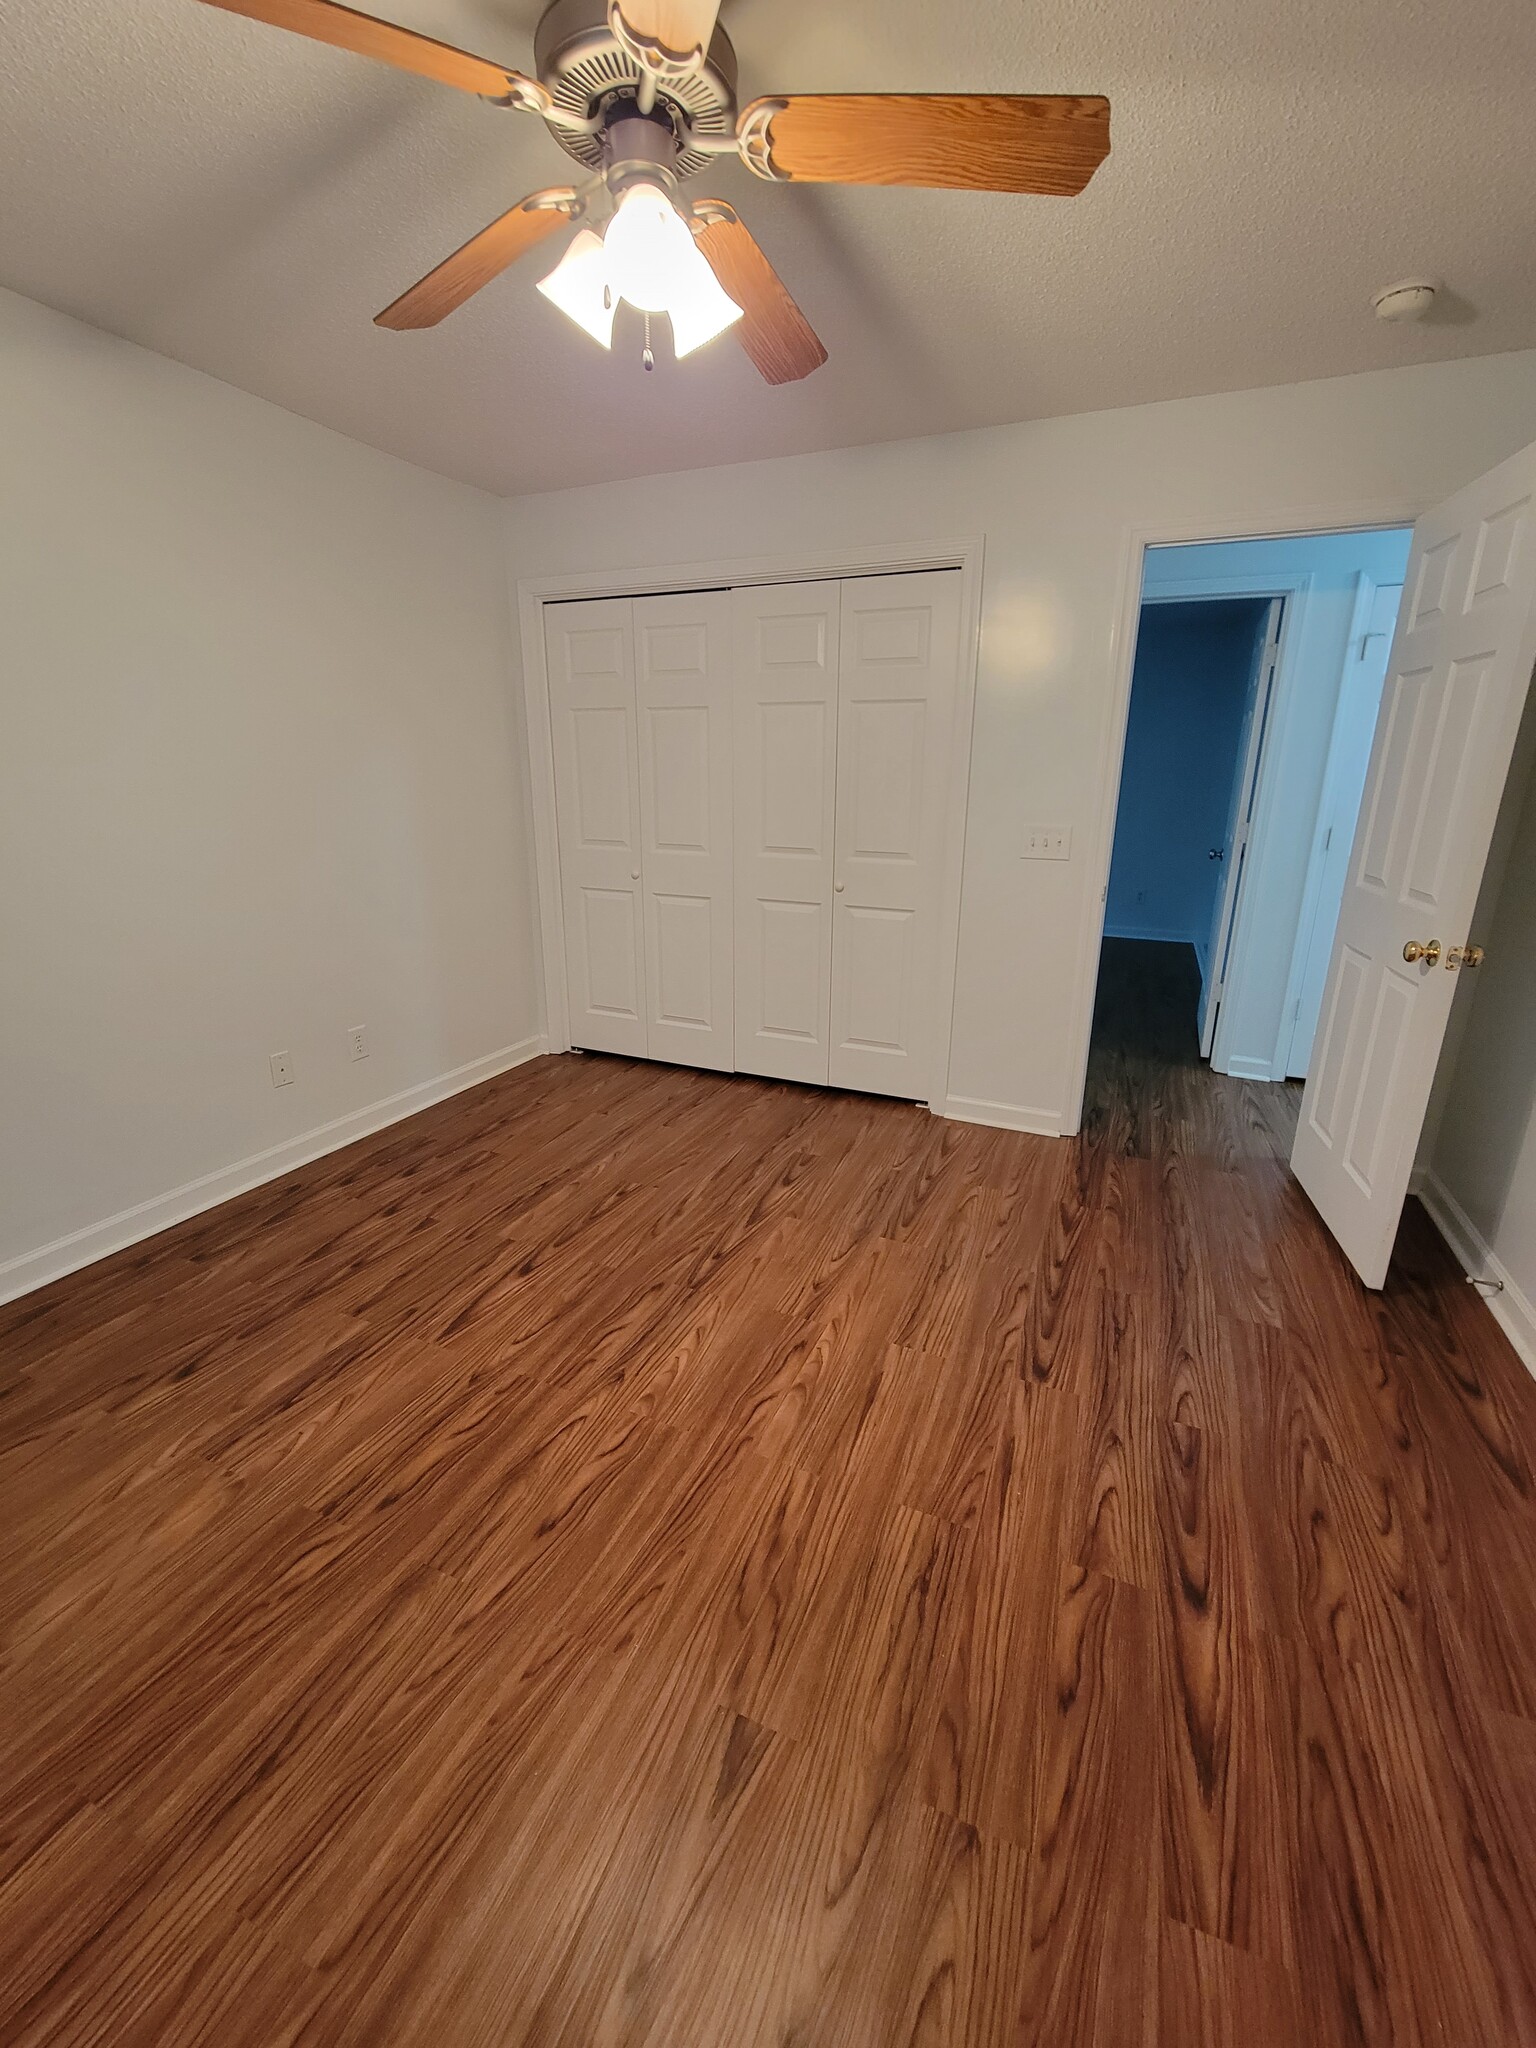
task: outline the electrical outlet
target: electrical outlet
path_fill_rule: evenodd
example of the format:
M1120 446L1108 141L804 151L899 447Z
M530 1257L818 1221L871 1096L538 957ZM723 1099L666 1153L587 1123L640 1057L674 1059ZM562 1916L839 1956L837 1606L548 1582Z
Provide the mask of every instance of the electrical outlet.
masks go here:
M291 1054L287 1051L273 1052L269 1059L273 1086L279 1088L291 1084L293 1077Z
M358 1061L368 1056L364 1025L349 1027L348 1038L351 1061Z
M1026 859L1067 860L1070 856L1071 828L1048 826L1033 826L1026 828L1020 857Z

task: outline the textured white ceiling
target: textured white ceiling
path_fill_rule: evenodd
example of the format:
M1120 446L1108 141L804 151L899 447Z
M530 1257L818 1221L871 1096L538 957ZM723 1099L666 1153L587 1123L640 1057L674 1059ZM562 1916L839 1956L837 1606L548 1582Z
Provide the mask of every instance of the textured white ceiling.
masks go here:
M1536 345L1536 7L1523 0L948 0L724 0L746 98L769 91L941 89L1105 91L1113 102L1113 155L1077 201L876 189L769 188L731 164L694 182L736 202L826 342L831 362L803 384L770 390L727 341L646 377L633 346L606 357L532 290L539 260L512 271L436 330L404 336L373 328L372 313L526 190L566 180L569 162L537 121L186 0L0 0L0 282L422 465L507 493ZM374 11L528 69L539 0L383 0ZM1432 324L1392 329L1370 316L1372 289L1416 273L1448 287Z

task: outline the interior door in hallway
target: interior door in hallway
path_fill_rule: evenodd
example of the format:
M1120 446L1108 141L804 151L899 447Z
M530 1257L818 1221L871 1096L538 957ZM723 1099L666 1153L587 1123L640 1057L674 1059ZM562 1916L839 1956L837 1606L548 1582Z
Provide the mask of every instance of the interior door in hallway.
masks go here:
M1296 1174L1366 1285L1384 1283L1454 992L1471 921L1536 653L1536 448L1533 444L1428 513L1416 525L1399 615L1292 1160Z
M805 1082L828 1082L840 591L836 580L734 589L731 594L735 676L733 739L735 794L735 1065L741 1071Z
M643 1056L648 1051L641 904L640 798L633 663L632 603L626 598L546 605L545 622L571 1042L580 1048Z
M937 937L959 638L959 571L943 570L848 579L841 586L829 1079L838 1086L921 1100L934 1093L940 1003L945 999L937 980Z
M653 1058L730 1071L734 1063L731 730L731 624L729 593L717 591L640 597L633 601L643 892L645 1050Z
M1268 735L1284 621L1285 599L1270 599L1262 642L1257 647L1238 748L1238 769L1233 786L1226 830L1220 851L1221 877L1205 959L1197 1016L1201 1057L1212 1058L1226 979L1230 967L1236 917L1246 871L1264 749Z

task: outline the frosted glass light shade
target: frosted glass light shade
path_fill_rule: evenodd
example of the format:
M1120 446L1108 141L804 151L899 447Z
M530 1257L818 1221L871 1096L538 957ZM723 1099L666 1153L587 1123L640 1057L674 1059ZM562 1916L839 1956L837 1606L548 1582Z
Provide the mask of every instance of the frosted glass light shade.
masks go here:
M601 241L591 229L580 230L554 271L539 284L539 289L606 347L611 346L614 310L620 296L644 312L668 315L672 324L675 355L682 358L742 316L742 310L723 290L688 227L665 193L655 186L641 183L627 187Z
M743 315L743 309L724 291L705 258L694 246L697 271L676 285L667 310L671 321L675 356L682 358L714 337Z
M538 283L537 289L595 338L605 348L610 348L617 295L610 291L604 240L589 228L582 228L572 240L555 269Z

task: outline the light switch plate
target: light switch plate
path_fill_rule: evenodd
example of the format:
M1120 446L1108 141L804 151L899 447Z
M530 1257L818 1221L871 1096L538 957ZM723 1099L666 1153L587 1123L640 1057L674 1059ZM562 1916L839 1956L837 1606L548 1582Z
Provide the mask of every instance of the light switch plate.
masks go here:
M1070 859L1071 828L1052 826L1030 826L1025 829L1020 858L1028 859L1065 860Z

